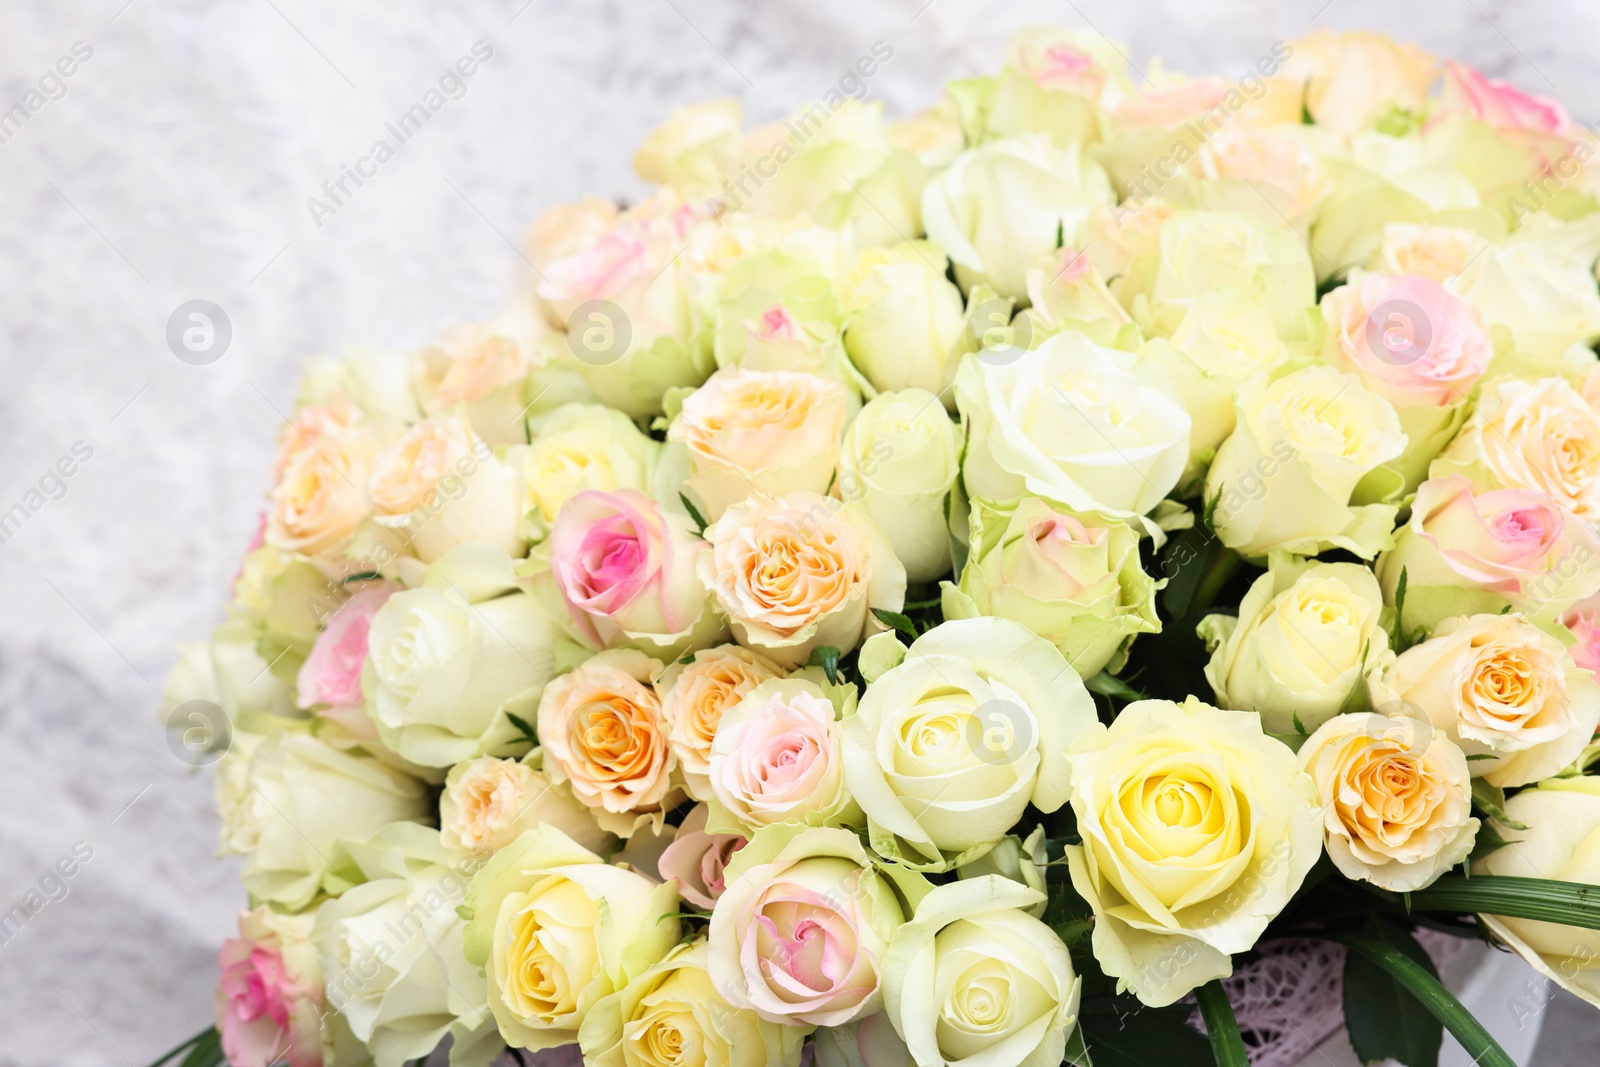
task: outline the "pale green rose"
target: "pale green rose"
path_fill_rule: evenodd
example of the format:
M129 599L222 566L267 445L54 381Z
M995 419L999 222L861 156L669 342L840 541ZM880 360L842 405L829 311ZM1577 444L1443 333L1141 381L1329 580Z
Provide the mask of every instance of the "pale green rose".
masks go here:
M690 197L709 197L720 193L731 163L738 153L741 137L742 107L737 99L722 99L675 108L665 122L651 130L634 156L633 169L644 180L673 188Z
M499 1051L481 977L462 953L464 923L456 911L480 862L470 857L452 859L434 830L412 823L394 823L361 840L344 843L345 872L355 884L317 909L314 934L327 984L327 1000L371 1053L377 1067L396 1067L429 1054L448 1033L453 1036L452 1064L486 1063Z
M243 619L233 619L220 624L206 641L179 645L177 661L164 682L160 716L175 729L186 730L192 725L186 714L173 719L179 708L190 701L206 701L220 708L230 723L245 729L267 730L281 720L301 717L295 706L293 675L285 679L270 669L270 664L257 651L258 631ZM209 721L215 713L207 713L209 728L220 732L223 724ZM210 738L193 738L205 742L197 751L210 747Z
M534 597L516 589L510 559L490 546L469 543L428 568L426 585L394 594L374 616L368 636L368 655L361 686L382 741L401 756L421 766L444 768L462 760L515 746L521 735L507 714L531 718L545 683L553 677L559 630Z
M1232 956L1249 950L1298 889L1322 853L1322 820L1314 781L1298 768L1294 751L1264 733L1258 715L1220 710L1191 697L1183 704L1148 699L1127 704L1109 728L1094 722L1069 748L1071 802L1083 844L1065 847L1073 886L1095 912L1092 949L1104 972L1150 1007L1173 1004L1199 985L1232 974Z
M970 879L993 875L998 875L1042 894L1048 894L1045 872L1047 865L1045 853L1046 844L1045 827L1041 822L1024 841L1013 834L1006 835L988 853L956 868L958 879ZM1044 916L1047 901L1042 900L1037 904L1025 909L1027 913L1040 918Z
M1315 730L1338 712L1357 690L1364 696L1367 676L1392 659L1382 618L1383 594L1369 567L1355 564L1306 561L1290 556L1273 557L1268 572L1255 580L1239 605L1238 615L1208 614L1197 628L1212 654L1205 670L1219 707L1258 712L1268 732L1284 735Z
M891 545L910 582L927 582L950 572L952 559L947 511L951 491L960 473L961 428L952 422L934 394L916 387L900 391L882 393L864 406L847 429L841 450L836 490L844 500L859 500Z
M1045 894L994 875L938 886L924 897L912 918L897 930L884 961L885 1010L917 1063L929 1067L981 1063L1001 1067L1041 1067L1061 1063L1076 1020L1082 986L1065 945L1052 929L1024 910L1045 902Z
M1103 106L1110 106L1128 91L1127 61L1122 47L1094 30L1036 26L1017 31L1008 41L1005 65L998 75L957 80L946 86L948 95L955 103L970 144L1027 133L1047 134L1057 145L1086 145L1099 140Z
M973 499L1014 500L1029 494L1056 500L1080 512L1095 511L1126 520L1149 512L1177 483L1188 460L1191 418L1179 404L1137 375L1137 356L1097 345L1079 332L1055 335L1033 350L1008 349L965 357L955 380L957 402L969 434L963 470L966 491Z
M567 404L529 421L529 443L507 450L506 460L522 473L522 534L532 542L542 541L548 534L563 503L578 493L588 490L612 491L621 488L649 492L662 445L648 437L622 412L596 404Z
M890 1019L880 1011L843 1025L823 1027L815 1031L812 1045L817 1067L918 1067Z
M1001 296L1019 299L1026 295L1026 273L1038 259L1062 243L1075 244L1079 230L1095 208L1114 202L1109 181L1103 169L1073 146L1058 149L1042 134L1022 134L967 150L928 182L923 194L922 214L929 239L945 250L955 266L957 280L965 290L979 283L989 283Z
M925 240L861 250L843 284L845 316L844 344L852 361L877 391L919 388L941 395L954 378L966 318L961 293L946 277L948 261L941 249Z
M1170 336L1197 302L1221 291L1241 297L1268 310L1276 333L1286 340L1306 335L1306 309L1315 304L1316 277L1303 241L1293 230L1241 213L1205 211L1179 211L1160 225L1158 263L1147 294L1154 331ZM1126 304L1136 295L1125 288L1118 294Z
M467 918L463 957L487 975L489 1005L503 1038L513 1047L538 1050L575 1042L580 1026L600 1002L664 959L681 937L676 882L657 883L641 874L607 863L554 828L544 824L526 832L497 853L473 878L461 913Z
M1086 251L1064 246L1048 254L1028 270L1026 277L1028 306L1012 325L1012 341L1024 347L1032 347L1051 335L1071 330L1081 332L1107 347L1131 348L1136 346L1138 331L1127 312L1108 288L1103 276ZM984 323L983 326L999 326L1005 323Z
M1474 865L1474 873L1502 876L1538 878L1589 885L1600 884L1600 777L1553 778L1513 796L1506 804L1507 817L1526 826L1513 843L1496 850ZM1600 1008L1600 931L1564 924L1485 914L1482 918L1493 934L1545 976L1592 1005Z
M1558 773L1578 758L1600 724L1600 690L1586 669L1578 668L1561 642L1519 614L1483 614L1450 618L1439 625L1430 638L1404 651L1372 686L1372 703L1377 710L1426 720L1468 755L1471 774L1501 788L1526 785Z
M1589 346L1600 333L1600 297L1593 268L1596 255L1600 253L1600 218L1586 218L1582 222L1565 226L1553 224L1531 225L1510 235L1468 264L1451 286L1478 308L1487 324L1508 329L1518 351L1551 365L1573 345Z
M430 808L425 783L359 751L344 752L299 730L284 730L263 738L243 733L235 734L233 750L222 760L217 777L217 807L222 816L222 852L244 855L241 879L252 898L293 911L307 907L324 887L336 841L367 836L388 823L429 818Z
M266 542L244 556L235 585L229 614L234 616L226 626L233 633L242 635L246 629L254 629L256 650L267 661L276 677L292 682L326 620L360 585L345 580L342 566L335 565L332 576L321 567ZM358 528L357 543L373 525L369 522ZM356 558L354 543L346 554Z
M335 403L341 397L369 418L396 431L417 421L424 415L412 384L412 365L407 353L362 345L338 357L317 357L308 361L297 389L294 408Z
M1237 427L1219 449L1206 477L1204 499L1215 502L1212 523L1223 543L1243 556L1258 557L1277 550L1308 556L1338 546L1369 560L1390 544L1397 505L1366 497L1357 487L1370 472L1402 454L1407 442L1392 404L1367 390L1356 377L1318 366L1301 369L1269 383L1257 377L1240 386L1236 403Z
M1154 597L1162 584L1142 571L1139 550L1140 534L1125 523L1075 515L1030 495L1013 506L977 499L972 508L970 551L958 585L942 584L943 615L948 619L996 616L1021 623L1056 647L1081 677L1090 677L1105 668L1120 669L1136 634L1160 632Z
M633 979L626 987L598 1002L580 1024L578 1040L586 1064L599 1067L794 1067L800 1062L806 1029L767 1021L750 1011L733 1008L720 994L707 974L708 950L704 940L677 947L660 962Z
M844 721L844 768L849 790L866 815L874 851L919 869L945 870L976 858L1006 835L1030 804L1047 813L1066 803L1065 747L1096 718L1092 697L1058 650L1020 624L1005 619L977 618L943 622L914 641L902 662L870 684L855 714Z

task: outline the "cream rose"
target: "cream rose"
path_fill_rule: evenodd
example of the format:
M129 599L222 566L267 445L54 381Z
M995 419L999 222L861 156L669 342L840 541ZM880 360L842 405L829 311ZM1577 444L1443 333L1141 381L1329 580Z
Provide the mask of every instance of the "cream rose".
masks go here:
M1305 107L1319 125L1345 136L1368 128L1392 108L1419 112L1438 74L1436 59L1414 46L1368 30L1342 33L1321 30L1293 42L1293 51L1283 70L1285 75L1306 82Z
M488 1002L503 1038L513 1047L538 1050L572 1043L598 1003L665 958L681 937L676 887L605 862L552 827L542 825L521 835L479 870L468 888L463 912L468 918L462 950L466 961L483 969L488 981Z
M837 483L838 494L847 501L859 501L888 540L911 582L927 582L950 572L952 555L946 502L960 472L961 434L933 393L916 387L879 395L864 406L851 423L843 443Z
M660 669L661 663L633 650L617 650L598 654L574 670L550 682L539 702L536 729L552 781L569 783L574 795L592 810L603 828L624 837L630 836L638 824L647 820L659 829L673 793L676 758L667 742L659 699L648 681Z
M1094 910L1093 950L1104 971L1148 1005L1161 1006L1175 1002L1195 987L1232 973L1232 954L1249 950L1297 890L1321 853L1322 822L1313 781L1297 767L1293 751L1264 733L1254 713L1218 710L1191 697L1183 706L1160 700L1136 701L1125 706L1110 727L1092 724L1068 750L1072 805L1083 844L1066 848L1073 886Z
M799 1067L806 1030L767 1021L752 1012L731 1007L715 988L706 969L709 956L705 941L680 946L613 995L600 1000L581 1022L577 1039L586 1064L602 1067Z
M661 700L662 716L667 726L669 744L677 758L689 795L698 800L709 800L712 794L709 776L712 746L721 717L755 687L781 676L783 672L765 657L735 644L697 650L687 662L675 661L653 682Z
M1312 732L1337 713L1354 690L1365 690L1368 674L1381 668L1389 657L1388 636L1382 624L1383 597L1379 584L1368 567L1347 563L1324 563L1277 556L1266 574L1255 580L1241 602L1237 615L1208 614L1198 628L1212 654L1205 671L1220 707L1258 712L1268 732L1284 735L1298 732L1297 726Z
M521 761L485 756L455 764L447 775L440 801L440 837L447 850L484 855L503 848L525 831L543 823L554 825L585 847L600 852L612 844L612 837L599 829L588 809L574 798L570 790L551 783L547 775Z
M817 646L830 645L843 651L854 647L865 633L880 628L868 607L899 611L904 604L905 572L883 535L860 506L811 494L796 493L774 499L756 498L730 508L704 531L713 549L700 558L701 577L729 619L736 639L786 669L802 665Z
M1551 779L1512 797L1506 804L1507 817L1526 826L1517 840L1489 854L1474 866L1474 873L1503 876L1540 878L1591 885L1600 884L1600 777ZM1569 925L1488 915L1480 917L1494 934L1543 975L1589 1003L1600 1008L1600 931Z
M1424 722L1401 715L1358 713L1331 718L1305 741L1298 754L1301 768L1315 780L1324 815L1325 842L1330 857L1342 874L1397 893L1424 888L1470 854L1480 821L1471 816L1471 787L1467 760L1459 748Z
M375 449L373 439L363 433L348 431L343 433L319 435L317 444L297 449L283 466L272 494L265 536L267 543L284 551L308 557L331 557L351 541L361 520L370 513L364 487Z
M1576 666L1561 643L1520 615L1489 614L1449 619L1439 625L1430 639L1403 652L1373 689L1373 704L1381 711L1416 708L1406 713L1426 719L1470 756L1495 758L1470 761L1471 774L1499 787L1521 786L1548 777L1574 761L1600 725L1600 691L1587 672Z
M524 417L530 405L525 396L528 379L541 362L535 354L538 340L551 331L529 299L522 299L488 322L461 325L452 328L414 355L411 384L425 413L432 416L454 408L463 408L475 432L491 445L522 443L525 439Z
M1044 894L994 875L938 886L921 899L912 918L896 931L883 964L886 1013L918 1064L933 1067L979 1062L1001 1067L1061 1063L1076 1019L1081 987L1065 945L1052 929L1022 909L1044 902Z
M835 707L820 685L800 677L763 682L723 713L715 734L707 773L715 799L709 824L712 832L751 832L775 823L797 820L812 826L859 822L859 811L847 790L841 752L841 732ZM854 703L852 690L846 710Z
M1268 383L1256 378L1240 386L1236 403L1237 427L1219 449L1205 481L1205 499L1217 501L1212 522L1223 543L1245 556L1261 556L1275 550L1310 556L1336 546L1369 560L1388 545L1397 509L1393 504L1366 501L1357 487L1368 473L1403 454L1407 441L1392 405L1364 388L1357 378L1323 367L1309 367Z
M913 642L903 662L874 680L856 712L844 722L846 783L866 815L875 852L909 865L940 871L977 857L1013 828L1029 804L1049 813L1066 803L1066 747L1096 718L1092 698L1058 650L1017 623L1002 619L981 618L941 623Z
M764 828L732 860L726 874L726 886L713 911L710 928L708 971L718 992L735 1007L751 1010L765 1020L796 1026L836 1026L872 1013L881 1004L880 965L891 937L929 887L919 876L874 864L856 835L849 830L791 825Z
M1403 223L1390 223L1383 227L1382 244L1372 264L1374 269L1388 274L1420 277L1442 284L1454 278L1489 245L1487 239L1473 231L1449 226Z
M1244 295L1270 312L1275 329L1286 340L1304 334L1304 310L1315 303L1316 276L1303 240L1292 229L1237 212L1179 211L1160 223L1158 261L1150 278L1148 294L1157 333L1170 334L1195 303L1220 291ZM1125 280L1117 295L1130 305L1138 292Z
M946 278L947 260L942 250L928 242L908 242L887 248L862 249L840 287L845 314L843 342L853 363L878 391L890 391L917 388L940 395L954 378L966 317L960 290Z
M595 404L567 404L529 421L529 444L509 451L506 459L520 468L524 493L522 532L532 541L544 540L565 502L582 491L649 490L662 446L644 435L624 413Z
M522 491L516 470L496 459L462 416L452 416L422 421L375 458L367 485L372 511L379 525L403 532L423 563L432 563L463 542L485 542L513 556L521 556L524 544L518 532Z
M1154 598L1161 585L1141 569L1138 533L1125 523L1078 516L1031 495L1011 506L975 501L972 507L969 554L958 584L942 583L942 605L946 620L990 615L1017 621L1056 646L1080 677L1090 677L1108 666L1119 670L1136 635L1160 631Z
M650 130L633 158L634 172L647 181L677 189L688 196L712 196L718 191L738 150L741 137L742 107L736 99L722 99L675 108L665 123Z
M1157 388L1142 383L1134 374L1135 356L1099 346L1078 333L1066 333L1047 339L1036 351L1007 350L1011 358L987 360L980 354L965 358L955 380L957 403L969 432L963 469L966 490L972 497L1004 502L1031 494L1059 501L1078 511L1102 511L1123 519L1148 512L1176 485L1188 459L1191 416Z
M790 492L824 493L835 475L846 412L846 392L840 384L808 373L781 371L748 371L731 367L715 373L700 389L686 398L668 437L687 446L693 471L684 484L704 505L706 517L714 521L730 506L755 493L774 495Z

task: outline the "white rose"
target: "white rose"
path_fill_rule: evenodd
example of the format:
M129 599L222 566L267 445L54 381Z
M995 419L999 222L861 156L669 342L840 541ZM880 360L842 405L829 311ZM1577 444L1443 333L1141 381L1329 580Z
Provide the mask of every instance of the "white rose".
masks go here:
M908 242L887 248L862 249L841 287L846 317L843 339L851 360L876 389L884 391L915 387L940 394L953 380L966 318L960 290L946 278L947 258L942 250L928 242Z

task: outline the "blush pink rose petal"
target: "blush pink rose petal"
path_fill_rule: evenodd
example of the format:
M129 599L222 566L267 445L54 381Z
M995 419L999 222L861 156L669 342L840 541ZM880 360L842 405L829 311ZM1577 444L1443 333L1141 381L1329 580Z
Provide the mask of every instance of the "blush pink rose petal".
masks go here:
M1358 373L1369 387L1397 406L1448 406L1466 401L1470 389L1489 367L1493 345L1475 307L1436 282L1423 277L1370 274L1328 296L1324 311L1335 330L1339 355L1347 368Z
M675 880L684 899L697 907L708 909L713 907L725 888L725 869L732 856L748 843L746 837L735 834L712 834L705 832L709 809L702 803L690 810L677 830L673 840L661 854L657 863L658 873L663 880Z
M363 588L328 617L325 629L317 636L310 652L297 677L297 701L302 709L326 707L332 714L364 706L361 677L368 650L368 635L373 617L398 587L388 583Z
M216 1020L223 1050L231 1067L266 1067L286 1058L292 1067L319 1067L323 1062L323 1043L320 1025L322 990L321 974L308 940L310 916L274 916L265 906L240 914L240 937L224 940L219 955L221 977L215 993ZM281 933L273 928L286 924L292 928ZM293 965L285 959L285 952L294 955Z

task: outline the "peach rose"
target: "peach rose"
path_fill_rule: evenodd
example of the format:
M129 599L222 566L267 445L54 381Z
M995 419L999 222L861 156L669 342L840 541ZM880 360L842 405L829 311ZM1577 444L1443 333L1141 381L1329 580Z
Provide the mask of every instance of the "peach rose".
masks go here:
M765 657L737 645L724 645L696 651L689 662L674 662L654 683L661 697L662 713L668 729L669 743L678 760L690 796L703 801L713 797L709 776L713 740L724 713L760 684L781 677L783 672Z
M602 827L625 838L646 818L659 828L674 791L673 774L677 760L666 740L658 698L647 682L660 668L659 662L633 650L617 650L599 653L574 670L548 683L540 699L536 728L551 779L557 784L568 783L579 800L593 810Z
M684 399L681 414L672 426L669 439L686 443L694 473L684 483L704 503L706 516L714 521L731 505L755 493L825 492L834 476L845 420L847 395L842 384L806 373L783 371L750 371L732 367L716 372L699 390Z
M773 499L757 497L730 508L704 531L712 549L700 558L701 577L728 617L737 640L787 669L802 665L817 646L830 645L847 652L869 631L883 628L869 613L869 606L898 612L904 604L905 572L886 540L861 507L809 493L796 493Z
M1292 43L1293 52L1284 68L1285 75L1305 82L1305 107L1317 124L1343 136L1362 132L1393 108L1420 111L1439 70L1435 59L1415 46L1369 30L1343 33L1321 30Z
M287 462L272 493L265 542L279 549L307 557L331 557L354 537L358 525L368 514L368 502L362 488L371 460L371 441L363 435L340 434L321 436L318 442L296 452Z
M732 856L748 843L744 836L736 834L712 834L707 832L708 808L703 802L692 808L678 828L672 841L660 855L657 864L658 873L664 881L676 881L682 898L699 908L711 909L725 888L725 869Z
M1417 276L1436 282L1445 283L1459 274L1488 246L1488 241L1474 231L1447 226L1404 223L1390 223L1384 226L1382 244L1374 264L1376 269L1388 274Z
M1300 125L1265 127L1234 125L1221 128L1201 145L1196 157L1199 174L1206 180L1193 186L1201 206L1214 210L1251 211L1273 226L1288 221L1294 225L1304 224L1332 187L1331 173L1315 134Z
M526 438L523 422L527 407L523 387L537 364L534 352L536 340L550 332L529 301L523 301L487 322L454 326L415 354L412 372L412 386L425 413L433 415L451 408L467 407L475 431L494 444L522 443Z
M515 559L524 549L518 531L521 495L518 475L513 469L498 461L462 416L452 416L421 421L376 457L366 490L378 524L405 531L419 558L429 564L465 541L480 541L500 547Z
M811 825L836 824L858 811L845 784L841 753L841 733L834 706L816 683L794 677L764 682L725 712L715 734L708 776L719 808L713 810L712 829L731 830L730 822L751 830L795 819Z
M1367 387L1397 406L1444 406L1463 403L1493 356L1493 345L1476 308L1435 281L1420 277L1392 277L1369 273L1358 281L1338 288L1324 298L1321 309L1334 340L1334 361L1343 370L1356 373Z
M456 764L448 773L440 799L440 836L445 847L454 851L481 854L500 850L528 829L543 823L552 824L591 851L601 852L615 839L599 829L588 809L576 800L569 789L551 784L548 776L520 761L486 756Z

